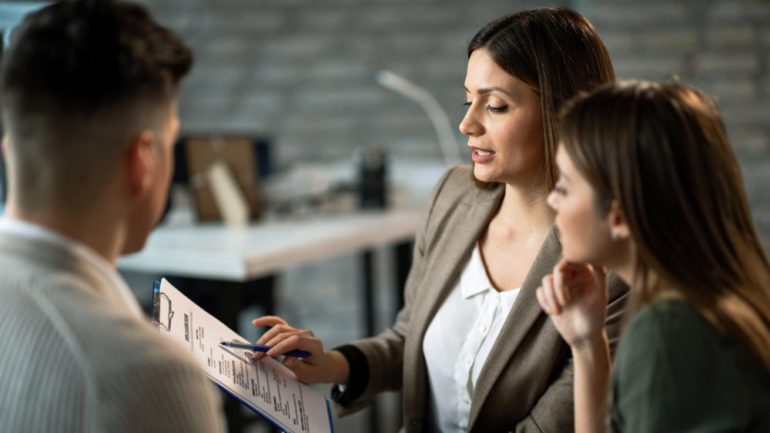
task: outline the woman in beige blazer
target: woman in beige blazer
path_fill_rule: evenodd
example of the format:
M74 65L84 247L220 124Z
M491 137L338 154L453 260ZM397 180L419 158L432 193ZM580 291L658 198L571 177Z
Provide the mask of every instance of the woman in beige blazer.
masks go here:
M459 128L467 136L473 165L453 168L439 181L416 237L413 263L405 289L405 304L392 327L381 334L327 352L311 332L293 328L277 317L264 317L253 321L256 326L271 326L258 343L272 345L271 356L299 347L312 353L307 359L286 358L284 362L304 382L340 384L332 392L342 414L362 408L374 395L387 390L403 390L404 431L483 432L567 432L573 429L572 396L572 369L569 349L538 305L534 290L560 257L561 246L552 227L554 214L545 201L557 178L554 157L557 146L557 112L563 102L579 92L615 79L607 50L589 22L579 14L564 8L540 8L499 18L483 27L471 41L465 83L467 112ZM626 289L614 280L610 282L608 335L615 338Z

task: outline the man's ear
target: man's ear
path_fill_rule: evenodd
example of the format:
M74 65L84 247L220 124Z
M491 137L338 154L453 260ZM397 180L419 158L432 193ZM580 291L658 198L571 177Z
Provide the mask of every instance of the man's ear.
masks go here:
M132 196L138 196L142 195L150 188L155 171L157 162L157 156L154 150L155 142L155 134L149 130L145 130L139 134L130 142L125 155L125 159L128 187Z
M618 200L613 200L608 213L607 220L613 240L626 240L630 238L630 231L625 214L617 201Z

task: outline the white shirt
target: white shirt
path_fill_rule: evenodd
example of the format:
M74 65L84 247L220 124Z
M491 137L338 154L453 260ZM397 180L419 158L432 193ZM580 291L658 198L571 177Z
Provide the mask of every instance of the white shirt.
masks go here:
M112 283L110 289L114 288L127 308L129 312L137 318L144 320L141 308L130 289L114 267L92 249L84 244L68 238L45 227L20 220L3 217L0 220L0 232L22 238L43 240L65 248L90 265Z
M456 285L438 311L427 329L423 343L423 350L426 361L430 384L431 415L432 429L444 433L467 432L472 397L477 379L519 293L519 289L498 292L490 282L477 244Z
M136 301L111 264L103 259L87 246L35 225L18 221L0 220L0 344L5 350L0 358L0 420L0 432L93 433L132 432L155 433L175 432L210 433L226 431L216 391L202 372L199 364L189 352L171 342L142 317Z

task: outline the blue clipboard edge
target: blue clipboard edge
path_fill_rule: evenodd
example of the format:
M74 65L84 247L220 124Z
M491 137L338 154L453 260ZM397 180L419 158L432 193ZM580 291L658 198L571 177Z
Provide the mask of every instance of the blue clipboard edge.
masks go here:
M222 390L232 398L238 401L249 409L253 412L267 421L276 428L286 433L286 432L291 433L289 429L288 431L285 426L281 425L279 422L260 410L249 402L241 398L226 387L215 380L211 380L216 386Z
M245 406L253 412L267 421L275 427L286 433L292 433L294 430L289 429L254 405L246 400L243 399L219 382L210 378L211 382L213 383L231 397ZM327 416L331 433L335 433L330 403L328 399L325 398L327 412Z
M152 314L152 319L155 324L159 323L160 317L160 300L159 298L161 282L162 281L158 280L153 282L152 297L152 303L153 307Z
M333 416L329 399L325 399L325 401L327 409L327 414L331 433L335 433L333 421Z
M210 378L208 379L231 397L238 401L242 404L277 428L285 432L290 432L290 430L286 430L286 427L282 425L276 420L271 417L249 402L241 398L225 386ZM160 310L159 302L160 296L161 280L153 281L152 298L153 306L152 317L156 324L159 320ZM329 400L325 398L327 412L327 416L331 433L335 433L331 407Z

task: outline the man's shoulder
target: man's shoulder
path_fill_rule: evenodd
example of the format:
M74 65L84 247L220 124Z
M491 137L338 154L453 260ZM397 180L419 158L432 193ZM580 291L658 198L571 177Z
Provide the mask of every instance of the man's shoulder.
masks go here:
M37 362L26 372L27 376L34 377L35 369L68 372L72 375L58 374L48 384L81 393L83 400L89 403L95 412L88 414L110 424L120 425L124 431L170 431L181 426L193 431L221 431L221 421L216 393L192 355L182 346L162 335L147 320L143 320L116 305L102 302L86 291L71 288L69 299L38 299L31 305L43 307L30 310L38 326L45 326L49 334L47 340L57 343L53 345L26 341L30 354L44 354L50 350L57 351L64 365ZM59 289L67 291L63 284Z
M3 280L11 282L17 279L28 279L32 276L43 271L44 265L33 257L34 250L36 246L26 240L11 237L4 233L0 232L0 285L3 285Z
M66 307L73 341L77 347L89 361L95 374L105 375L118 374L135 374L153 369L165 369L170 365L177 369L199 369L191 355L175 342L160 334L151 324L149 318L138 318L128 311L109 304L98 302L98 298L81 299L81 307L69 303Z
M114 374L124 374L128 370L145 370L170 365L180 368L197 369L196 365L190 354L174 342L158 333L147 318L139 318L127 308L101 296L93 288L83 287L84 281L66 276L57 277L36 275L27 270L0 277L0 300L5 318L16 326L18 332L38 330L49 335L55 335L56 339L65 345L59 349L70 353L72 359L80 363L87 374L102 376ZM33 340L25 344L37 344Z
M0 338L12 345L17 356L38 359L41 354L54 352L57 366L47 365L36 362L16 365L18 375L35 376L35 370L43 368L70 372L70 377L58 377L64 382L72 385L93 383L108 387L121 382L125 386L141 388L153 381L156 387L182 381L206 382L199 367L190 354L182 347L158 333L150 323L130 313L127 309L106 301L74 283L69 284L67 279L39 279L36 286L21 287L23 273L19 273L17 278L9 280L0 276L0 311L3 325L0 331Z

